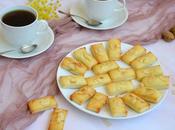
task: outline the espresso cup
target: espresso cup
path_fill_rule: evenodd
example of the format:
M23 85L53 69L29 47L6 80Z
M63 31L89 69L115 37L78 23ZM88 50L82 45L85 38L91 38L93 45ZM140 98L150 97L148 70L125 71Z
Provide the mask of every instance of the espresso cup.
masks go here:
M87 14L90 19L95 19L93 20L101 21L105 20L109 18L114 14L112 13L115 13L123 9L123 7L124 9L126 4L125 0L122 0L122 4L119 0L84 0L85 4L85 9Z
M44 20L38 20L38 15L36 10L28 6L12 6L14 7L10 7L3 9L0 13L0 28L3 38L6 42L11 44L11 45L20 47L21 46L25 44L32 44L36 39L38 34L47 30L48 28L48 23ZM23 11L31 13L34 17L33 21L32 21L26 25L19 26L15 25L11 25L2 20L4 19L4 17L9 14L14 12L17 11ZM20 22L19 25L21 24ZM26 22L28 22L27 20ZM13 19L12 20L13 22Z

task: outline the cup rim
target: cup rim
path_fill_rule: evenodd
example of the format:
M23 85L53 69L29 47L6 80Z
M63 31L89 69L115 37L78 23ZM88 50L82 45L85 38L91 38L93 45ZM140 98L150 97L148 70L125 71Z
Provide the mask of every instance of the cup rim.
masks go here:
M6 26L10 28L24 28L30 26L32 26L38 19L38 12L36 11L37 10L29 6L25 5L20 5L16 6L13 6L2 9L2 12L4 10L8 10L6 11L5 12L0 19L0 22L1 24ZM13 8L19 8L19 10L26 10L23 8L27 8L33 11L34 12L30 12L33 13L35 15L36 19L31 23L27 25L21 26L15 26L9 25L3 22L2 19L4 15L11 11L14 11Z

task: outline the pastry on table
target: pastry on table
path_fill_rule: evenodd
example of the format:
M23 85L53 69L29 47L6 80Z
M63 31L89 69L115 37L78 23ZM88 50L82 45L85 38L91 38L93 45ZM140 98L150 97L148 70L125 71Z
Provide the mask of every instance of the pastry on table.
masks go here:
M52 113L51 118L49 125L49 126L48 130L63 130L64 128L65 121L67 116L68 111L63 109L57 108L55 108Z
M82 87L78 90L73 93L70 97L70 99L76 103L81 105L82 104L86 101L90 99L91 97L95 95L96 91L93 87L85 86L83 87Z
M134 94L140 97L146 101L153 103L156 103L160 101L162 95L161 92L160 92L157 90L153 88L151 88L145 87L141 85L140 87L136 88L133 92Z
M109 59L110 60L120 60L121 52L121 41L118 39L110 39L108 42L107 47L107 51Z
M142 56L137 58L130 63L131 67L135 69L138 69L147 67L151 65L157 61L157 59L155 55L153 53L149 52L148 53Z
M113 82L106 85L106 87L107 93L111 96L117 96L124 93L129 92L133 90L133 86L131 81L120 81L116 82Z
M96 66L97 62L95 58L90 54L86 51L86 48L82 48L75 50L73 53L73 55L75 58L76 59L82 63L89 69L91 69L95 64Z
M125 104L135 111L139 113L141 113L149 109L150 108L150 104L145 101L141 98L132 93L128 93L122 97L123 100Z
M97 44L91 45L91 50L92 54L98 62L99 63L105 62L109 60L106 50L103 45L104 44L101 43Z
M107 84L111 82L110 76L107 74L99 74L101 75L97 75L86 78L86 79L88 86L96 87L101 86Z
M45 96L47 97L42 97L37 99L33 99L28 102L28 106L30 111L32 114L46 110L53 108L55 108L57 105L56 101L54 96Z
M91 111L98 113L99 113L102 107L106 104L108 97L105 95L101 93L97 92L90 100L89 103L88 103L86 108Z
M131 62L137 58L145 54L146 54L146 49L144 48L140 45L136 45L130 49L125 53L123 54L121 58L122 60L123 61L128 64L130 64L130 62Z
M61 67L66 70L74 74L79 75L84 75L87 70L87 67L85 65L78 61L70 57L65 57L61 63Z
M169 76L166 76L161 75L157 76L150 76L143 78L141 82L143 83L145 87L149 87L157 89L167 89L169 86Z
M68 76L60 76L59 81L62 87L65 88L80 88L82 86L87 85L87 83L84 77L82 76L75 75L72 75Z
M141 80L145 77L150 76L154 76L163 75L162 69L161 69L160 65L155 65L157 66L153 66L145 68L138 69L136 70L136 74L137 80Z
M112 116L115 117L127 116L127 114L128 112L126 107L124 103L120 97L112 97L114 98L109 98L108 101L109 106L111 113Z
M111 70L113 70L119 68L119 67L118 63L117 65L115 61L106 61L108 62L104 62L100 64L95 65L92 69L95 74L103 74L109 72Z
M135 71L131 68L118 68L120 69L116 69L109 72L109 74L111 78L112 81L116 81L129 80L135 79Z

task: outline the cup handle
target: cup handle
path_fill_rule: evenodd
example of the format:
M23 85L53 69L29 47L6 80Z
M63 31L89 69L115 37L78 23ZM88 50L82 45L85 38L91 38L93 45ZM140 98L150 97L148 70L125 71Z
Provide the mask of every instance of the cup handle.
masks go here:
M114 11L120 11L120 10L125 8L126 6L126 1L125 0L121 0L122 2L122 6L123 7L114 9Z
M39 34L45 32L48 28L48 24L46 20L38 20L37 23L38 21L37 25L38 23L38 27L37 34Z

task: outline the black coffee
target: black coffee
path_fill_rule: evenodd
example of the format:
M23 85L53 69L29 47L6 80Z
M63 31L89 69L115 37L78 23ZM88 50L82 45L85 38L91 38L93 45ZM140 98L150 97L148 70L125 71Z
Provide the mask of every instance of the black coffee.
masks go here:
M32 23L34 20L35 22L36 16L34 14L28 11L22 10L15 10L17 11L13 11L6 14L2 17L2 21L6 24L12 26L16 26L16 27L28 25Z

